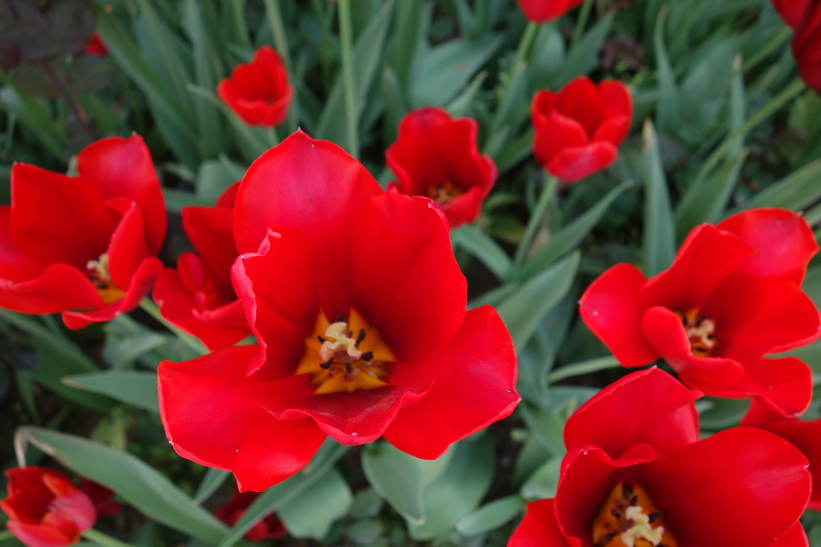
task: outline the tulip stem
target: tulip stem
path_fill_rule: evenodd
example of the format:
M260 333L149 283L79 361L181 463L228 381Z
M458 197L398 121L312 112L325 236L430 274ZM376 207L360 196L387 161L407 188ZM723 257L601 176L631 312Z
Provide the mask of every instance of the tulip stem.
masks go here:
M545 171L545 178L539 199L526 227L523 237L516 250L514 261L514 271L518 271L522 265L532 244L535 235L537 230L541 224L545 213L556 191L558 184L558 178Z
M792 34L793 30L789 27L785 27L768 42L761 48L756 51L750 58L745 61L742 67L742 71L746 72L756 66L778 47Z
M531 21L528 24L517 48L513 64L511 68L511 73L515 72L516 69L520 63L524 62L530 51L538 29L540 25L537 23Z
M594 2L587 1L582 3L582 7L573 32L570 44L572 46L576 44L581 37L587 24Z
M350 7L350 0L338 0L338 14L339 18L343 80L344 85L347 129L347 145L348 151L353 157L358 159L359 153L356 112L355 82L353 72L352 27Z
M272 32L275 47L285 66L289 81L293 86L297 81L294 73L285 29L280 8L280 0L264 0L265 9ZM296 109L299 101L292 100L289 106L287 118L288 128L288 133L292 133L296 128L298 115ZM274 144L279 144L278 138Z
M120 541L104 533L93 529L90 529L82 533L82 536L90 541L102 546L109 547L129 547L129 544Z
M183 331L172 324L162 316L156 304L147 297L140 302L140 308L146 312L175 334L179 340L199 355L207 355L209 351L199 340Z

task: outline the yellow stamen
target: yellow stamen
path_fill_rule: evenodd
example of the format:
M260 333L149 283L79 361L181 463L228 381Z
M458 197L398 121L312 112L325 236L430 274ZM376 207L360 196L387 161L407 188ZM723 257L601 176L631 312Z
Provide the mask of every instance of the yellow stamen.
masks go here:
M103 253L97 260L89 260L86 265L86 275L92 283L105 304L110 304L121 299L126 293L114 284L111 277L108 264L109 260L107 253Z
M439 185L429 187L428 189L427 196L441 205L449 203L465 192L461 188L450 182L446 182Z
M593 520L592 529L593 547L677 547L677 542L665 525L663 512L659 510L642 487L623 483L617 483Z
M704 316L699 316L699 309L692 309L685 312L676 312L676 314L681 320L685 328L691 347L692 354L696 357L704 358L711 356L717 343L715 332L716 328L715 322L711 319Z

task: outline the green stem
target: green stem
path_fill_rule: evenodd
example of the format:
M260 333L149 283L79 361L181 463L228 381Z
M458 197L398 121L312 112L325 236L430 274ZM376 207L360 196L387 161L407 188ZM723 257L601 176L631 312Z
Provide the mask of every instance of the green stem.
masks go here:
M147 297L140 302L140 308L141 308L171 331L188 347L200 355L207 355L209 351L199 340L183 331L171 323L162 316L156 304Z
M345 93L348 151L354 158L358 158L359 154L355 89L355 83L353 71L352 26L350 8L350 0L340 0L338 2L343 78Z
M802 79L796 79L778 95L749 118L742 126L728 134L721 143L709 156L695 178L693 185L700 185L706 177L724 157L727 152L733 145L738 137L742 136L771 115L795 97L807 89Z
M298 80L295 75L288 44L287 37L280 8L280 4L281 0L264 0L266 12L273 36L275 48L282 59L288 76L288 81L295 86ZM288 115L286 121L289 133L293 132L296 128L297 124L297 107L298 101L292 100L289 106Z
M582 7L573 32L571 40L571 46L577 43L584 31L594 2L590 1L582 2Z
M108 535L94 529L90 529L82 533L82 536L90 541L102 546L109 547L129 547L129 544L120 541Z
M280 143L280 140L278 136L278 133L274 127L267 128L267 133L270 147L274 147Z
M791 35L793 31L790 27L785 26L782 30L773 37L770 41L757 51L743 64L742 71L745 72L753 68L763 60L774 50L780 47L785 40Z
M511 72L515 71L516 67L526 59L531 48L539 27L539 24L531 21L528 24L516 50L514 61L511 68Z
M545 179L538 202L529 220L523 237L517 248L514 259L514 271L518 271L523 263L537 230L541 223L544 215L556 191L558 184L558 178L545 171Z

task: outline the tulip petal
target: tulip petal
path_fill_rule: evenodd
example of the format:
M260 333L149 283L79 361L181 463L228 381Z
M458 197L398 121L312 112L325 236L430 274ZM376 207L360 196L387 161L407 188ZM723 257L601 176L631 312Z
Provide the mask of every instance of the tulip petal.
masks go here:
M509 539L508 547L570 547L575 545L569 542L562 533L556 518L553 499L544 499L527 504L527 512L519 525Z
M771 545L771 547L809 547L809 541L805 531L800 522L796 522L787 532L775 540Z
M94 309L102 306L102 300L89 279L75 268L62 264L52 264L45 269L42 274L32 279L18 282L0 279L0 307L21 313L38 314L58 313L66 309Z
M403 367L397 366L390 378L391 383L401 384L414 377L426 376L435 378L433 387L422 400L402 409L385 433L385 439L404 452L423 459L435 459L445 452L450 444L468 436L511 413L520 399L515 390L516 378L515 354L509 334L497 313L491 308L487 306L468 312L457 335L443 352L424 362L410 363ZM444 414L448 420L440 419ZM437 423L435 428L428 425Z
M646 279L639 269L629 264L619 264L609 269L591 284L582 296L579 302L580 314L585 324L608 348L623 366L632 367L646 365L656 360L660 356L645 340L641 331L641 323L645 308L641 305L638 295Z
M584 147L567 147L562 149L550 162L547 167L549 172L561 180L568 183L575 182L609 166L616 158L618 154L616 147L608 141L596 141Z

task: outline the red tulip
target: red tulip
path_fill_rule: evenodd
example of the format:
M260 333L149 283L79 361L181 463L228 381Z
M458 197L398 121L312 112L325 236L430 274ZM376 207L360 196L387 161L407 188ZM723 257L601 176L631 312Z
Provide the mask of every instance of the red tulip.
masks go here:
M178 258L177 269L166 269L157 280L153 294L163 317L181 329L199 338L210 349L229 346L251 335L251 331L242 306L231 284L231 267L237 255L233 237L233 210L238 184L234 184L218 200L215 207L186 207L182 209L183 227L192 245L199 254L185 253Z
M107 55L108 51L106 45L102 40L98 33L95 32L90 38L88 43L84 46L83 53L88 55L99 56L103 56Z
M495 164L489 156L480 154L477 144L478 125L473 119L465 118L452 119L444 109L433 107L423 107L409 112L400 122L398 139L386 151L387 164L399 179L391 186L403 194L426 196L434 200L442 208L452 228L475 221L479 214L483 201L495 183L497 172Z
M534 153L538 162L553 175L566 182L575 182L610 165L617 156L617 148L629 131L632 115L632 101L626 86L619 81L605 80L597 86L585 77L577 77L557 93L546 90L536 93L531 104L533 126L535 131Z
M810 400L812 382L806 365L794 358L762 359L763 355L787 350L810 342L818 337L821 326L818 310L800 287L809 260L818 249L809 226L799 215L780 209L758 209L740 213L714 226L705 224L694 229L683 244L670 268L649 280L633 265L619 264L606 271L589 287L580 300L580 311L585 324L605 343L622 365L629 367L643 366L663 357L676 371L683 382L710 395L735 398L758 396L787 417L804 412Z
M250 505L260 495L255 492L235 492L229 501L215 511L215 516L230 526L232 526L243 516ZM263 541L267 539L276 539L281 538L287 535L287 531L282 523L273 512L267 515L256 523L250 530L244 534L244 537L250 541L255 542Z
M40 314L63 312L63 320L69 328L81 328L92 322L106 321L137 306L163 267L155 255L160 250L166 230L166 213L162 194L148 150L140 137L135 135L129 138L107 138L90 145L79 153L77 165L78 177L72 177L50 172L28 164L15 163L11 173L12 205L0 207L0 307L23 313Z
M169 439L178 453L199 463L233 471L242 490L263 490L295 473L305 466L327 436L349 446L370 442L382 436L399 449L423 459L438 458L449 445L510 414L517 403L515 358L510 336L495 311L488 306L466 312L466 284L452 253L446 221L430 199L383 192L364 167L333 143L311 139L299 131L252 163L240 185L235 208L234 232L240 256L232 271L234 284L260 346L233 346L189 362L160 364L160 412Z
M81 477L78 488L89 497L94 507L97 517L115 516L121 513L122 507L120 503L113 500L115 492L107 487L91 480L85 477Z
M81 533L91 528L96 519L94 507L89 497L76 488L66 476L57 471L39 467L11 468L5 471L9 480L7 487L8 497L0 502L0 507L9 517L7 525L12 534L28 547L54 547L73 544L79 541Z
M583 2L585 0L518 0L519 6L528 20L538 23L542 23L561 16L568 11Z
M698 441L698 422L693 400L698 396L656 368L628 375L592 398L568 420L564 434L568 452L563 461L555 498L531 503L524 519L510 539L509 546L607 546L644 545L687 546L720 545L771 546L777 540L782 545L797 545L787 541L803 535L795 527L807 503L811 485L805 457L793 446L773 434L751 428L733 428Z
M292 88L289 84L285 67L276 52L268 46L262 46L256 52L250 63L241 64L234 68L229 78L225 78L218 84L217 93L245 123L254 126L272 127L281 124L287 116L288 109L292 96Z
M792 50L800 71L801 76L807 86L817 91L821 91L821 0L808 0L803 16L795 28L795 32L792 41Z

